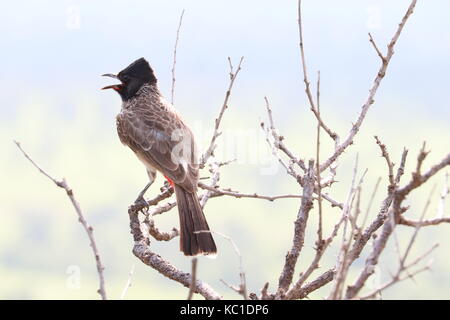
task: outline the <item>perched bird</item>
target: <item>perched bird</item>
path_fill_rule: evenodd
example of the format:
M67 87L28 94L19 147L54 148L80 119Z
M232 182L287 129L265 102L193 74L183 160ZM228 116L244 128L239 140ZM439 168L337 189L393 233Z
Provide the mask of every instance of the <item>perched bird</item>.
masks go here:
M180 225L180 250L187 256L216 254L217 249L211 233L197 231L209 231L209 227L198 199L197 192L197 187L199 176L199 166L194 137L190 129L179 114L169 102L164 99L157 86L157 80L152 69L149 64L144 58L140 58L116 75L108 74L102 75L118 79L122 83L107 86L102 89L114 89L122 99L121 112L116 116L117 130L120 139L123 144L128 146L145 165L150 181L139 196L138 200L144 201L143 196L155 179L157 170L163 174L173 187L175 192L178 206Z

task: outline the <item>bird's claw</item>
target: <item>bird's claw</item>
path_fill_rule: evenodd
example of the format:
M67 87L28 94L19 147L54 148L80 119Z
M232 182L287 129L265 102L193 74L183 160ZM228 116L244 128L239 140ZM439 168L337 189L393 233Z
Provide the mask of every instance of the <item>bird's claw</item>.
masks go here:
M132 206L132 210L136 212L140 212L144 213L148 210L149 206L148 202L146 201L142 195L139 195Z

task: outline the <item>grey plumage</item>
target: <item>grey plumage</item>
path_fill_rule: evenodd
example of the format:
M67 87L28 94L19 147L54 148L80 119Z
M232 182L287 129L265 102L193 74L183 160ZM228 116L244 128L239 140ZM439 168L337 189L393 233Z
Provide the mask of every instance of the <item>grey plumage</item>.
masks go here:
M180 221L180 248L185 255L212 254L217 251L212 235L208 232L197 233L200 231L209 231L209 227L198 199L197 190L199 166L198 162L197 149L192 132L172 105L163 98L158 89L156 79L153 83L146 82L130 97L123 99L121 111L116 117L118 134L121 142L131 148L140 160L144 163L151 177L157 170L173 182L178 206ZM121 79L123 85L109 86L121 94L120 90L125 90L127 83ZM120 79L122 71L118 77Z

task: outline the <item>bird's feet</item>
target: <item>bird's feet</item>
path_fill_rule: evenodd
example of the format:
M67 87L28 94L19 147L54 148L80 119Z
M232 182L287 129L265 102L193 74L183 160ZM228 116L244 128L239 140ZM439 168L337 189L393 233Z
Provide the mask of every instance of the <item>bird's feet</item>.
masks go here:
M152 184L154 182L152 181L151 180L139 194L133 205L131 207L132 210L136 212L142 211L143 209L147 209L149 208L149 204L147 202L144 198L145 193Z
M145 200L142 194L140 194L133 204L130 206L130 210L137 213L140 212L146 213L144 211L148 210L149 206L148 202Z
M148 208L149 206L148 202L146 201L142 195L139 195L137 199L135 200L134 205L135 206L141 207L144 208Z
M173 187L170 183L170 182L166 180L164 183L164 184L160 189L161 193L169 192L173 193L174 192L174 188Z

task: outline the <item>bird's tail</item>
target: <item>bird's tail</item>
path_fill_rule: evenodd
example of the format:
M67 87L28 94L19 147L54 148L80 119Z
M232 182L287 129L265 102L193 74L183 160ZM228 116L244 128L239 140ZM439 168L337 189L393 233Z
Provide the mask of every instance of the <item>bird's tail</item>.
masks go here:
M215 254L217 251L216 245L212 236L207 222L197 196L196 192L189 192L175 184L174 187L178 206L180 222L180 249L186 256L193 256L201 254L208 255ZM200 231L207 231L205 232L198 232Z

